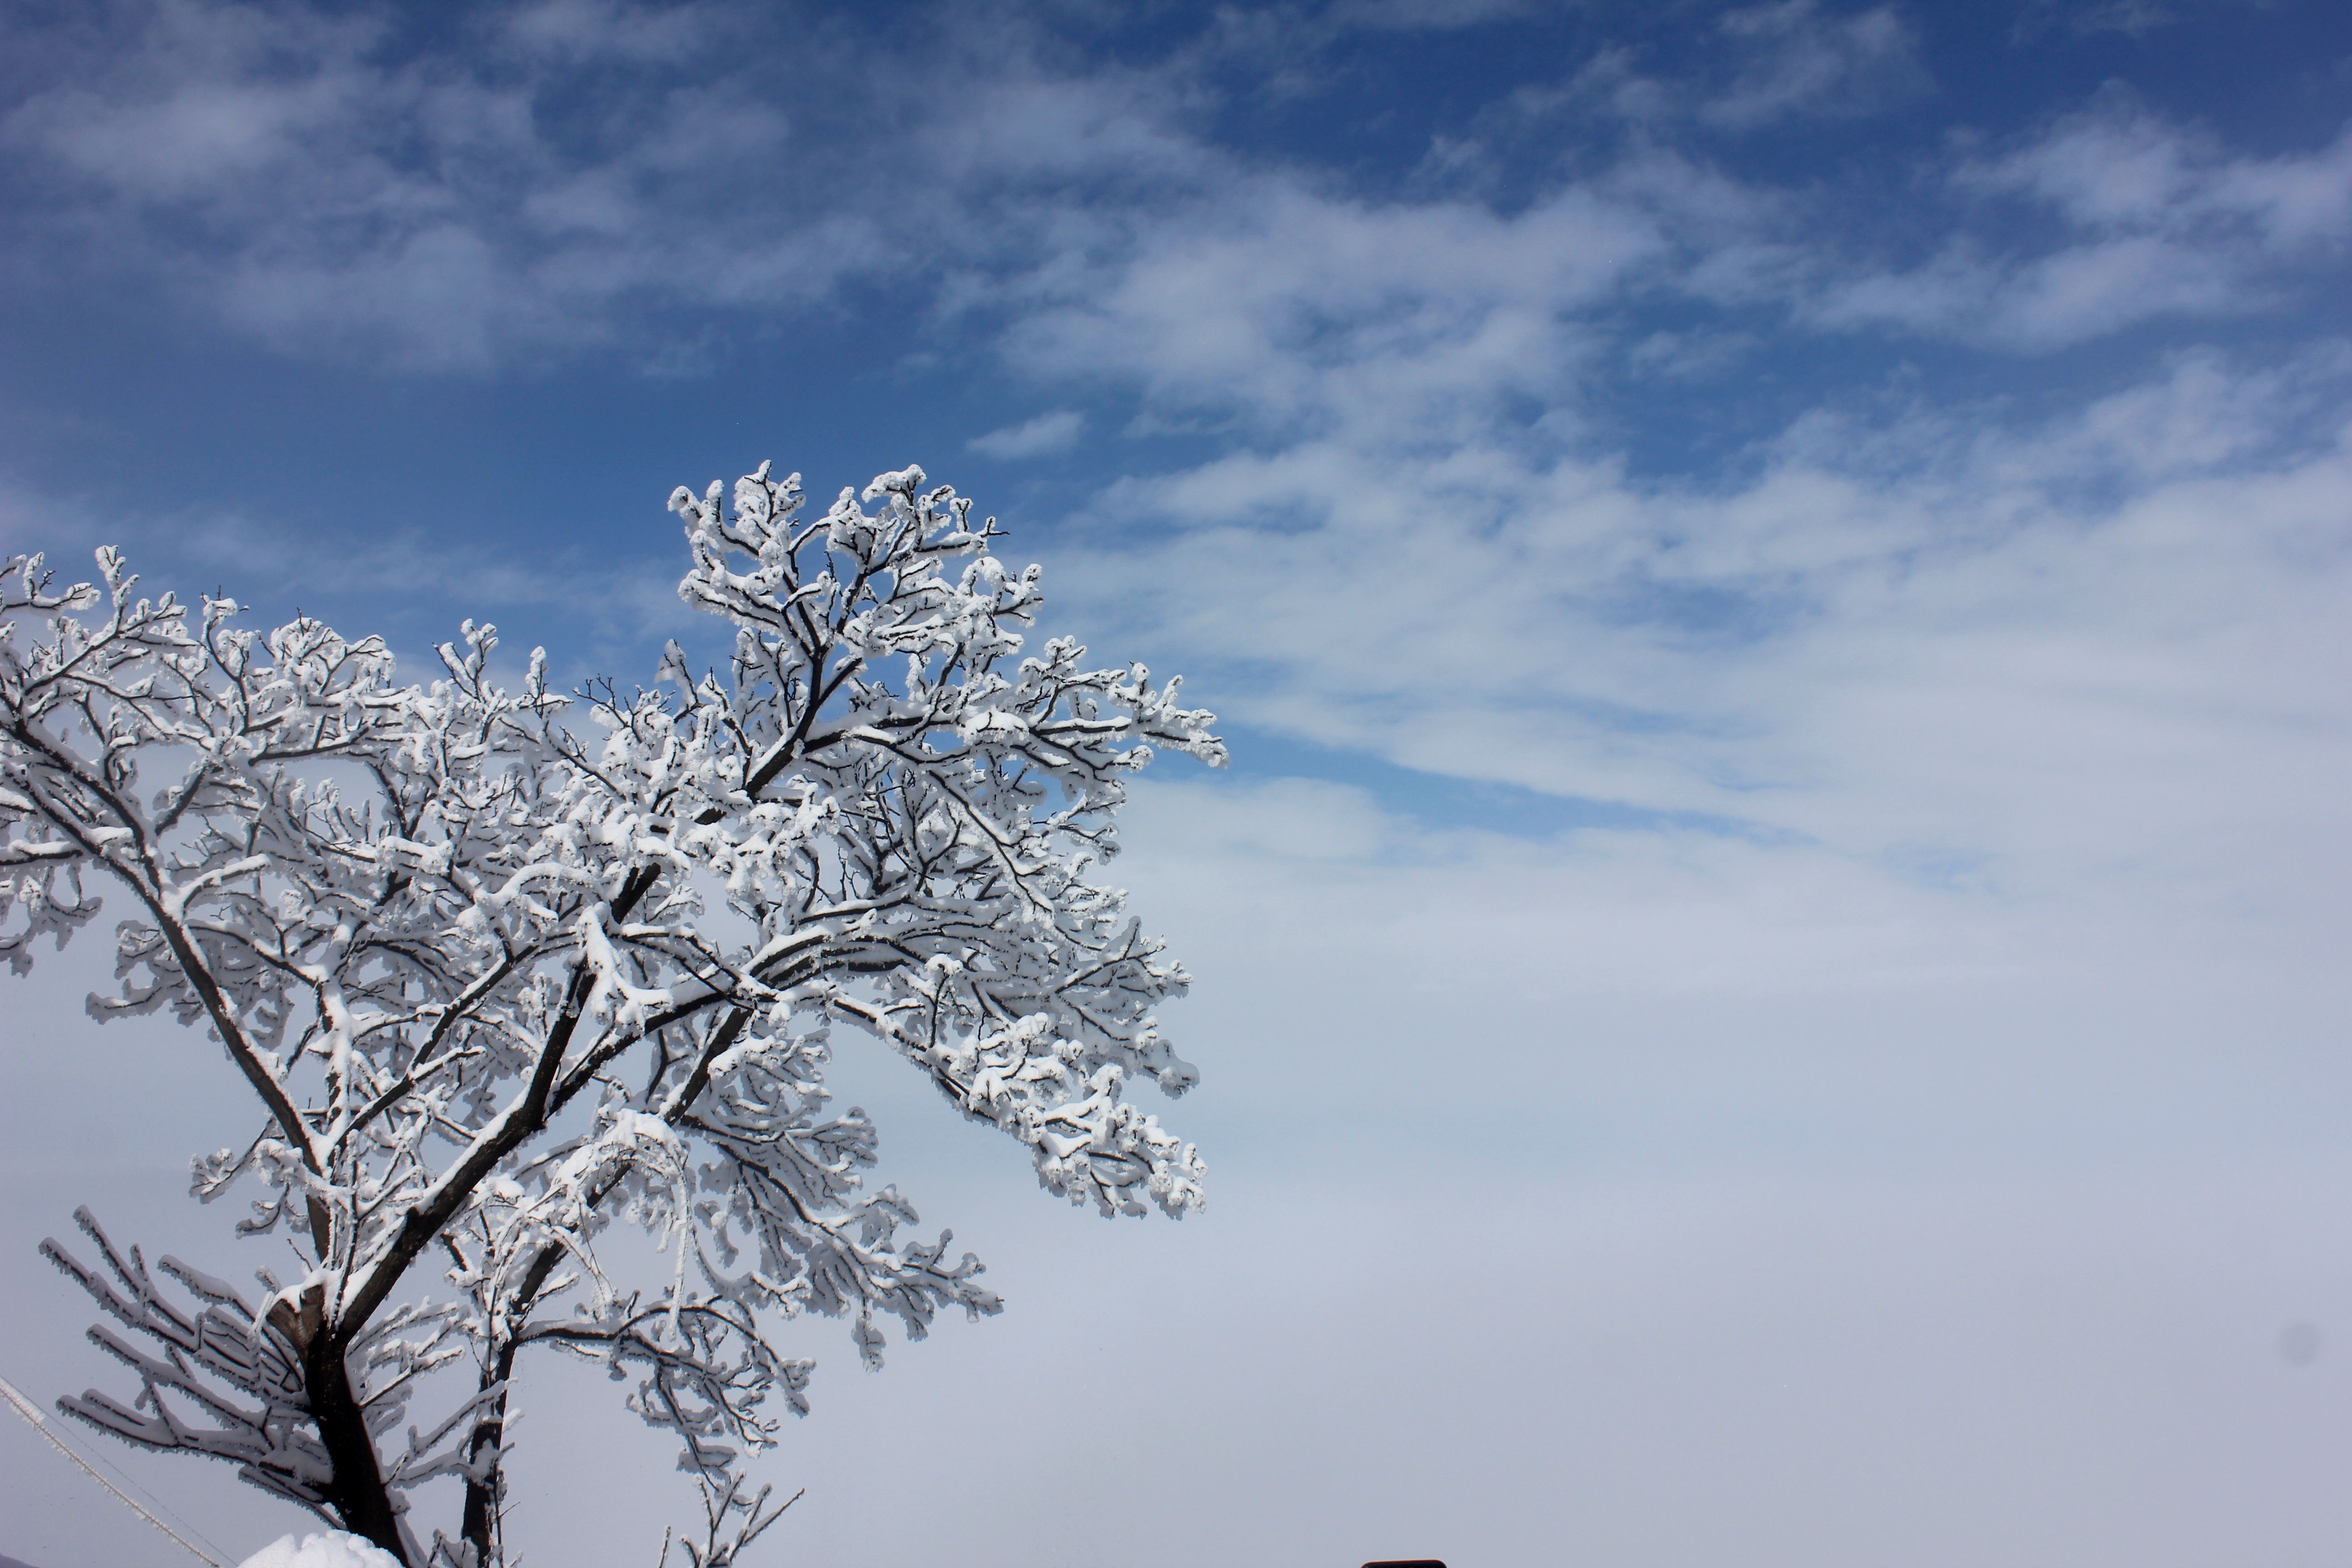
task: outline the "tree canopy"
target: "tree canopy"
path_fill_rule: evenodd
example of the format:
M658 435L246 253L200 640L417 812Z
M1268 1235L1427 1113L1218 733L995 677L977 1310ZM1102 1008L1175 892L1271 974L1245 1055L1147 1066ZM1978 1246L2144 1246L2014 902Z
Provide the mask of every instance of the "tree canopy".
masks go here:
M90 998L95 1017L162 1010L215 1038L258 1102L254 1136L193 1162L195 1196L258 1192L237 1231L299 1238L250 1292L179 1259L118 1246L84 1210L88 1246L44 1246L105 1312L92 1336L136 1376L137 1394L67 1397L60 1408L131 1443L201 1454L416 1565L480 1568L505 1560L499 1523L506 1416L521 1350L536 1344L602 1361L634 1380L629 1408L676 1436L709 1515L695 1563L723 1562L773 1515L741 1470L786 1411L804 1412L811 1363L773 1347L771 1325L804 1311L846 1319L861 1357L878 1366L887 1318L916 1340L941 1310L998 1311L977 1258L918 1234L916 1210L894 1187L870 1188L877 1131L860 1110L832 1109L824 1068L843 1030L898 1054L960 1110L1024 1144L1046 1189L1108 1215L1183 1214L1202 1204L1202 1161L1128 1095L1139 1077L1176 1096L1196 1077L1160 1032L1155 1009L1187 980L1100 876L1129 776L1164 747L1222 764L1212 721L1139 665L1094 668L1073 640L1024 641L1041 602L1040 569L1008 570L968 500L909 467L807 518L800 481L761 467L732 488L672 495L693 555L679 595L732 626L726 667L698 675L673 641L652 689L554 690L541 650L504 686L493 673L494 628L467 622L432 681L401 683L384 645L301 617L258 636L231 599L145 598L113 550L98 552L101 583L60 586L39 555L11 558L0 581L0 947L16 973L98 916L101 890L127 891L111 994ZM597 1236L615 1223L642 1227L668 1251L667 1279L619 1279L599 1260ZM448 1529L419 1525L408 1494L445 1478L463 1495ZM454 1389L446 1408L412 1416L411 1402Z

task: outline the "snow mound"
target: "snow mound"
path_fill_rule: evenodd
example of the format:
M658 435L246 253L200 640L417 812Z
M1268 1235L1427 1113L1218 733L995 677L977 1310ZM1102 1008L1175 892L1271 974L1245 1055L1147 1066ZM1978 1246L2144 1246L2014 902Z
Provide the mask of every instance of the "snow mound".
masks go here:
M403 1568L394 1556L362 1538L341 1531L331 1531L301 1537L284 1536L243 1562L238 1568Z

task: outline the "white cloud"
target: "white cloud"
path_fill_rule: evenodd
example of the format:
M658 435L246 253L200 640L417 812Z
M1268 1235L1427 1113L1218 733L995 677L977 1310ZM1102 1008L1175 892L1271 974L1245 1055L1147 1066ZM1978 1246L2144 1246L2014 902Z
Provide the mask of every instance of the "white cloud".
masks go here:
M2268 158L2231 158L2212 136L2170 124L2142 109L2127 93L2111 89L2086 110L2062 119L2046 135L1996 159L1963 164L1954 176L1962 188L2030 195L2086 232L2195 237L2242 225L2264 248L2289 250L2352 234L2352 128L2325 150Z
M155 277L289 353L358 356L415 370L488 370L518 358L558 357L629 338L646 305L777 314L820 298L840 281L1034 258L1076 241L1090 224L1068 188L1108 174L1133 195L1199 162L1199 148L1169 127L1171 87L1141 77L1054 75L1029 60L1025 29L952 35L921 62L882 61L821 37L794 38L796 67L883 105L856 124L785 106L765 56L736 37L760 22L756 11L556 0L496 22L480 18L441 53L395 54L378 26L321 20L300 9L167 0L153 8L110 5L86 29L20 39L54 84L17 102L0 127L0 142L54 197L14 239L21 257ZM954 92L907 90L907 70L955 79ZM567 112L588 91L599 107L592 121Z
M1628 363L1640 374L1673 378L1714 376L1752 356L1759 343L1753 334L1736 331L1693 333L1661 331L1647 335L1627 352Z
M1481 119L1485 131L1513 137L1561 119L1591 114L1658 132L1695 122L1716 132L1742 134L1790 121L1853 119L1898 110L1933 93L1935 83L1919 58L1917 34L1895 7L1887 5L1841 15L1824 15L1816 0L1777 0L1769 4L1724 10L1696 39L1693 56L1675 75L1643 69L1644 51L1622 43L1602 43L1557 87L1519 89L1490 106Z
M1130 393L1160 426L1223 431L1223 456L1108 489L1097 510L1174 526L1158 545L1087 565L1097 601L1141 616L1170 647L1229 668L1241 717L1414 767L1766 825L1893 868L1971 864L2001 878L2085 879L2096 864L2218 889L2228 845L2261 859L2228 803L2251 791L2278 822L2319 834L2331 819L2311 781L2337 714L2326 691L2263 673L2323 667L2338 650L2324 604L2344 564L2310 542L2344 463L2307 388L2341 384L2326 353L2271 374L2197 356L2067 422L2001 426L1998 408L1801 419L1735 483L1632 482L1589 431L1604 361L1706 374L1726 351L1782 353L1706 330L1621 339L1629 299L1663 290L1752 308L1791 300L1805 328L1895 329L2041 351L2167 315L2215 318L2264 304L2263 258L2323 243L2343 220L2346 142L2306 156L2246 160L2109 96L2032 140L1955 163L1948 184L1969 201L2027 200L2060 219L2063 237L2037 253L1995 249L1963 221L1924 268L1863 273L1807 230L1807 205L1654 144L1506 211L1458 193L1376 199L1221 152L1194 133L1173 85L1112 72L1071 79L1017 62L906 142L877 137L875 166L911 171L895 203L850 203L813 226L754 207L742 245L679 244L662 184L711 186L743 156L782 156L800 130L738 83L661 106L656 132L592 157L549 143L529 125L530 87L480 88L436 65L379 66L365 30L299 27L184 4L169 15L211 72L173 79L142 56L116 100L61 97L46 147L128 203L165 199L123 164L124 139L184 115L201 122L184 182L226 215L258 200L258 174L387 215L387 234L342 250L303 237L223 253L214 284L232 312L288 342L329 323L446 363L490 363L521 335L619 332L604 308L653 280L701 300L770 301L814 290L937 220L929 201L966 216L946 304L996 322L1012 364L1059 395ZM1735 14L1755 60L1834 26L1853 59L1906 58L1881 12L1833 19L1800 4ZM1004 460L1072 448L1089 417L1072 403L969 443ZM343 106L404 103L440 160L397 169ZM493 223L459 176L512 166L513 218ZM255 87L243 118L198 111L222 79ZM2221 694L2271 692L2263 718ZM547 12L609 31L613 13Z
M2258 905L2323 920L2349 866L2326 846L2352 842L2335 785L2352 710L2328 671L2352 653L2339 605L2352 590L2352 556L2336 524L2352 459L2326 411L2346 384L2340 353L2286 373L2248 373L2207 355L2051 425L2006 429L1952 414L1872 426L1824 419L1793 427L1753 480L1726 489L1626 481L1609 466L1536 459L1495 437L1435 452L1391 444L1410 410L1391 410L1269 454L1232 456L1106 496L1102 512L1176 525L1159 547L1093 560L1078 576L1099 611L1135 620L1184 668L1202 666L1234 718L1429 771L1752 822L1902 879L1948 867L2028 902L2127 893L2205 911Z
M1913 30L1890 5L1835 17L1822 16L1815 0L1780 0L1771 4L1729 12L1717 26L1747 58L1727 89L1707 98L1696 110L1701 121L1728 129L1745 130L1792 116L1843 117L1875 112L1916 98L1933 87L1918 58Z
M1527 14L1535 7L1532 0L1338 0L1325 15L1332 25L1380 30L1444 30L1478 26Z
M1549 396L1562 390L1584 351L1569 312L1603 300L1634 268L1666 249L1658 223L1631 203L1570 189L1507 218L1472 202L1377 205L1319 195L1289 180L1256 177L1226 186L1214 205L1186 205L1155 221L1115 266L1041 285L1036 305L1006 333L1007 351L1023 369L1039 376L1135 381L1150 399L1243 410L1278 429L1297 421L1395 419L1423 439L1476 428L1493 397L1511 390Z
M2120 91L2107 91L2088 107L1999 156L1965 159L1948 172L1954 192L1975 198L2021 198L2062 225L2059 241L2042 249L1996 248L1977 227L1958 227L1928 261L1906 269L1861 270L1832 261L1796 297L1801 318L1831 328L1887 327L2030 353L2070 346L2156 320L2221 321L2278 310L2341 256L2352 226L2352 127L2323 150L2263 159L2230 157L2212 137L2158 120Z
M1957 241L1918 269L1866 274L1831 282L1799 301L1801 317L1815 326L1848 330L1886 327L2030 353L2067 348L2153 320L2181 318L2213 321L2259 313L2277 304L2275 294L2231 252L2150 235L2126 235L2092 240L2027 258L1991 258L1971 240Z
M1588 406L1629 296L1662 289L1753 305L1788 298L1813 328L1886 326L2041 350L2165 315L2217 316L2261 305L2259 258L2330 234L2347 198L2330 178L2352 142L2300 158L2242 159L2110 97L2016 147L1965 158L1949 178L1970 200L2025 198L2063 220L2063 241L2035 255L1997 252L1963 226L1923 270L1859 275L1802 229L1803 205L1655 147L1506 211L1461 195L1382 199L1332 191L1297 169L1247 166L1192 133L1169 86L1011 69L948 121L919 121L933 153L898 204L855 204L782 246L755 210L750 244L679 246L649 190L790 148L795 125L730 85L665 109L658 132L593 159L546 144L514 110L530 97L372 65L363 31L274 34L310 61L191 154L189 184L240 211L256 169L399 215L390 236L345 253L264 247L228 253L218 284L232 310L289 340L328 321L426 352L487 363L512 332L607 331L597 309L656 278L705 300L773 300L853 266L943 191L995 194L1012 216L971 225L949 302L1003 321L1003 352L1044 386L1135 394L1151 419L1241 437L1212 460L1111 487L1097 510L1174 525L1160 544L1087 567L1097 600L1140 616L1170 647L1228 667L1241 717L1414 767L1767 825L1891 866L1970 864L1995 877L2081 880L2099 865L2219 889L2228 852L2266 857L2230 802L2262 797L2270 821L2324 837L2329 811L2312 781L2338 714L2326 689L2266 677L2335 658L2341 560L2309 544L2345 461L2296 385L2339 384L2317 355L2294 373L2252 374L2200 357L2094 407L2079 426L1971 428L1967 410L1799 422L1735 484L1632 483L1588 435ZM58 156L142 201L114 150L200 89L147 61L116 123L98 99L59 100ZM334 104L409 102L443 151L438 174L396 170ZM1892 24L1784 5L1731 18L1764 51L1864 21L1894 60ZM249 76L266 53L255 16L182 7L172 24ZM1066 405L970 443L1001 459L1069 449L1088 416ZM450 171L516 165L519 223L496 228ZM1633 358L1664 364L1668 344L1647 332ZM2272 708L2229 704L2229 690L2269 692ZM336 160L300 161L341 135Z
M2087 35L2116 31L2136 38L2177 24L2194 15L2232 9L2267 10L2276 0L2025 0L2015 28L2015 41L2022 45L2055 29Z
M1426 344L1453 342L1463 379L1544 395L1585 350L1572 316L1683 297L1720 304L1783 303L1805 328L1925 333L2039 353L2159 318L2223 319L2294 298L2352 226L2352 135L2304 156L2240 158L2111 94L2024 144L1922 172L1945 195L1921 263L1886 264L1846 252L1838 197L1731 175L1675 143L1700 121L1723 130L1893 108L1927 89L1911 29L1888 7L1834 16L1804 0L1728 12L1687 79L1642 77L1630 50L1603 47L1559 89L1517 92L1433 153L1417 197L1349 195L1321 171L1217 145L1208 68L1181 49L1155 66L1075 66L1029 22L945 30L911 58L872 58L826 36L801 42L803 68L873 105L854 126L777 92L741 9L551 0L467 31L460 47L403 56L378 25L300 11L169 0L104 10L89 36L25 36L49 84L9 112L0 144L48 195L13 238L20 261L157 279L289 354L357 356L410 369L490 371L511 361L614 350L646 363L710 364L713 352L663 349L680 309L727 323L789 318L853 279L933 288L945 320L1008 320L1016 359L1049 375L1147 338L1161 355L1155 385L1244 387L1260 413L1313 404L1315 366L1439 368ZM1486 138L1537 148L1583 134L1574 116L1604 100L1647 129L1505 205L1489 200ZM2063 223L2054 242L2023 246L1995 207L2020 199ZM585 90L598 95L593 122L562 111ZM1262 376L1224 374L1248 357Z
M1086 425L1085 416L1074 409L1059 409L1042 414L1017 425L1003 427L966 441L966 449L1003 462L1068 451L1076 444Z
M656 8L624 4L622 0L540 0L509 15L501 27L506 38L528 51L572 58L609 58L638 63L672 63L693 57L714 39L732 31L733 18L724 9L706 4L670 5Z

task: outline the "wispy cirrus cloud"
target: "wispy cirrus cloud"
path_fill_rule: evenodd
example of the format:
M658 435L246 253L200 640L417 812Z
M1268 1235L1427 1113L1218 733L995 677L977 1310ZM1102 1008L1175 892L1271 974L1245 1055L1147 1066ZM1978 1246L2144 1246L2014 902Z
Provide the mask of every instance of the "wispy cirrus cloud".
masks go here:
M685 316L756 331L871 284L911 286L955 318L1007 323L1019 351L1118 317L1136 323L1184 307L1184 268L1203 279L1223 254L1268 342L1445 331L1423 302L1513 292L1555 350L1566 318L1673 301L1777 303L1813 328L1964 339L2034 352L2154 321L2262 312L2305 289L2346 234L2348 140L2314 153L2248 159L2120 100L2103 100L1998 153L1956 150L1924 175L1941 237L1907 263L1874 258L1840 233L1846 209L1872 192L1791 189L1753 170L1734 174L1706 150L1709 135L1900 109L1928 89L1913 26L1894 7L1837 12L1806 0L1727 12L1678 74L1604 44L1549 90L1516 89L1440 137L1411 191L1345 192L1311 163L1242 152L1213 132L1231 54L1181 47L1138 66L1084 62L1034 16L942 28L882 51L834 27L793 37L801 69L862 105L846 118L779 88L772 22L741 7L567 0L469 15L450 36L419 41L392 13L119 0L81 27L14 30L27 71L0 141L32 215L12 244L20 266L146 277L285 353L471 374L590 353L658 360ZM1219 342L1162 331L1171 377ZM1639 127L1632 140L1581 146L1597 109ZM1538 172L1501 193L1489 173L1504 153ZM1296 26L1370 26L1336 10ZM2004 215L2003 203L2041 215L2040 232Z
M2220 320L2273 312L2306 293L2342 265L2352 233L2352 127L2322 149L2265 157L2232 155L2211 134L2165 121L2117 89L2002 151L1961 159L1945 175L1958 201L2022 204L2041 219L2047 237L2039 246L2022 246L1990 216L1960 216L1937 255L1914 268L1850 272L1814 289L1799 309L1823 326L1896 328L2029 352L2068 346L2158 319Z
M299 6L121 0L82 27L18 28L11 42L45 68L0 121L0 141L41 216L16 237L19 263L61 267L70 254L127 275L152 276L286 353L375 361L410 371L471 371L636 345L646 313L681 308L760 319L807 307L847 279L886 279L992 250L1034 258L1053 237L1031 231L1034 193L1112 176L1134 188L1181 172L1198 150L1169 131L1151 83L1050 77L1028 60L1023 37L969 37L984 59L930 58L921 68L937 76L976 74L982 85L952 95L883 90L895 66L814 36L794 38L802 67L871 100L854 125L789 100L766 58L778 21L740 7L659 8L572 0L468 15L446 42L416 43L383 11L323 17Z
M1816 0L1780 0L1772 4L1730 12L1717 24L1744 58L1729 83L1697 105L1697 117L1709 124L1742 130L1792 116L1849 118L1895 107L1931 90L1933 82L1920 61L1915 31L1895 7L1884 5L1847 16L1823 15Z
M2352 716L2329 681L2296 673L2336 667L2347 650L2336 606L2352 588L2352 551L2330 509L2352 471L2329 411L2352 382L2336 350L2283 377L2200 358L2053 425L2004 431L1954 415L1872 427L1828 420L1791 430L1753 480L1727 490L1629 482L1605 466L1536 459L1492 442L1417 458L1340 436L1265 457L1236 456L1106 497L1106 511L1164 517L1179 530L1133 564L1108 563L1101 583L1197 666L1258 673L1229 704L1244 720L1423 767L1545 791L1743 818L1853 857L1979 859L2017 891L2079 885L2128 863L2168 883L2224 887L2273 836L2312 843L2335 816L2327 761Z
M1954 183L1965 190L2021 196L2039 202L2080 230L2250 242L2262 252L2288 253L2352 238L2352 126L2322 150L2268 157L2235 156L2211 132L2169 123L2120 89L2110 89L2084 109L2062 117L2044 135L1994 157L1966 162L1954 172Z
M2054 32L2090 35L2115 33L2138 38L2200 16L2230 10L2258 11L2268 7L2273 0L2028 0L2020 9L2014 30L2015 39L2021 44Z
M966 441L966 449L998 460L1012 461L1067 451L1076 444L1086 425L1085 416L1074 409L1052 410L1018 424L996 429Z
M1669 66L1656 59L1657 48L1617 41L1601 45L1554 85L1517 89L1488 106L1476 131L1507 137L1530 126L1577 119L1620 121L1658 132L1691 126L1736 136L1791 122L1847 121L1899 110L1934 94L1934 79L1922 60L1916 29L1900 8L1885 5L1861 10L1825 9L1815 0L1777 0L1769 4L1727 9L1685 38L1686 54Z

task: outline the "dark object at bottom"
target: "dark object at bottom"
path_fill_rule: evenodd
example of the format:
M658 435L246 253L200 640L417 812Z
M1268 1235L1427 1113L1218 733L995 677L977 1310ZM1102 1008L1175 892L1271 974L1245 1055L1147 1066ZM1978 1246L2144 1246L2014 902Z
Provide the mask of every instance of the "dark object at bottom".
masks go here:
M1362 1568L1445 1568L1445 1564L1440 1560L1395 1560L1365 1563Z

